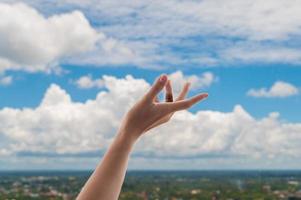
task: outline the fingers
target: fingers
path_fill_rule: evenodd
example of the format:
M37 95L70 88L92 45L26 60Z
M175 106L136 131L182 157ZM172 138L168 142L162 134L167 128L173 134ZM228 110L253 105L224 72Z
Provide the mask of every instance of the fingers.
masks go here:
M167 81L167 76L164 74L162 75L158 78L157 79L146 95L147 98L151 100L153 100L156 96L164 87Z
M176 101L183 100L186 96L189 90L190 84L190 82L186 82L181 91L178 97L177 97Z
M197 95L191 98L186 100L182 100L171 103L161 103L161 106L165 108L168 113L173 112L190 108L191 106L200 101L208 97L208 95L207 93L203 93L198 95Z
M166 89L166 93L165 98L166 102L173 102L173 96L172 89L171 85L170 80L168 80L165 87Z

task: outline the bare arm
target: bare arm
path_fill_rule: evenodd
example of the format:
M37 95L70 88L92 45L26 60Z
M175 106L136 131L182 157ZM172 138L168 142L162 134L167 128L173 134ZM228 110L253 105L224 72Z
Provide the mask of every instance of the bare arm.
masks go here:
M152 128L168 121L174 112L188 108L200 101L208 96L207 94L200 94L188 99L184 100L189 88L189 84L185 84L178 98L174 102L173 99L171 84L166 75L161 75L155 82L151 88L129 111L124 118L119 129L116 137L102 160L88 180L77 198L79 200L114 200L118 199L124 179L127 167L129 156L135 143L141 135ZM158 102L157 94L165 87L166 89L166 102Z

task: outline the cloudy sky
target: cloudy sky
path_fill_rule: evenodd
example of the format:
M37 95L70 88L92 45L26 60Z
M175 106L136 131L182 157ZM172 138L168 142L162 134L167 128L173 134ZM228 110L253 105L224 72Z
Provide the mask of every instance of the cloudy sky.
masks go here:
M301 39L301 2L281 0L184 0L142 0L56 0L0 0L0 170L15 169L93 169L113 139L122 117L129 108L151 85L155 77L163 73L169 74L176 94L186 80L192 82L191 95L204 91L209 93L209 98L189 110L177 113L171 122L145 135L136 145L130 163L130 169L295 169L301 167Z

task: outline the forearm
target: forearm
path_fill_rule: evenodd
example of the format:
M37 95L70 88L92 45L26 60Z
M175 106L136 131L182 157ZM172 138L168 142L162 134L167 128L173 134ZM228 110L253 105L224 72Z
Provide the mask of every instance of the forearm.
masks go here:
M89 179L80 193L77 199L80 200L99 200L103 199L108 200L114 200L118 199L118 198L126 172L129 156L134 144L134 141L129 139L124 131L119 131L117 136L104 156L103 160L97 167Z

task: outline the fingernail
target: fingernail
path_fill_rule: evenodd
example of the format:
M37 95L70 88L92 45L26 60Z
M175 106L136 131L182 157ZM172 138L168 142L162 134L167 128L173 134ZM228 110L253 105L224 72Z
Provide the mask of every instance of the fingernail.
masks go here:
M167 80L167 77L164 73L163 75L161 75L159 80L162 84L163 83Z
M207 93L205 93L204 96L206 98L210 95Z

